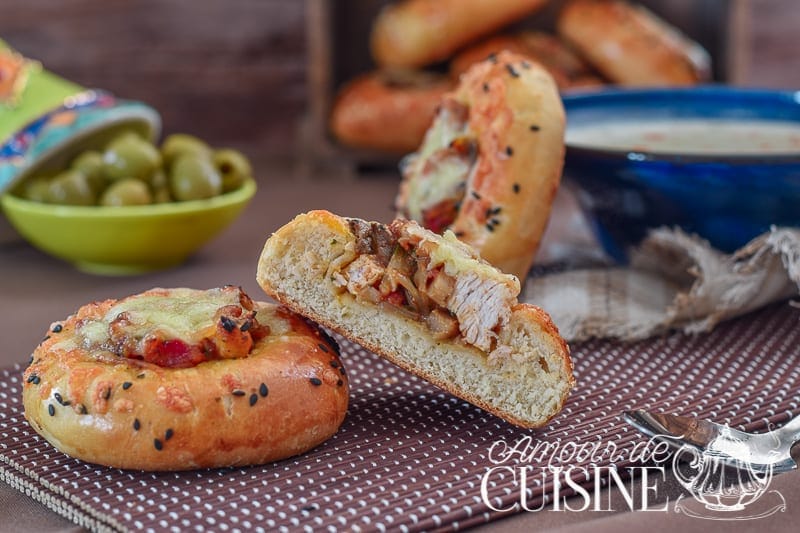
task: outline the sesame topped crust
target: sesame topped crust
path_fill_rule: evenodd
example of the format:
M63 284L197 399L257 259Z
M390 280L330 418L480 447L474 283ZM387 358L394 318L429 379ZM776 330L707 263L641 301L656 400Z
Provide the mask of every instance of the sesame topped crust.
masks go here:
M252 301L239 287L225 287L206 291L187 289L154 289L124 299L94 302L81 307L75 314L50 326L47 337L35 350L23 377L23 400L26 418L34 429L59 450L85 461L123 468L151 470L171 470L259 464L299 454L329 438L343 421L348 404L349 386L336 343L315 324L281 306Z

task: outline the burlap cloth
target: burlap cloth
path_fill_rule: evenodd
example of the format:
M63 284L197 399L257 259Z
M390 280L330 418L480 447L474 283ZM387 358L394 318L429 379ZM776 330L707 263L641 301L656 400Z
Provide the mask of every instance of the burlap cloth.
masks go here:
M638 340L673 330L681 330L688 333L708 331L721 321L744 314L773 302L784 300L798 294L800 286L800 229L776 228L755 239L733 254L724 254L712 248L707 241L677 229L662 228L653 231L631 254L629 266L581 268L531 277L526 282L521 299L538 305L550 314L564 337L570 342L594 338L611 338L623 340Z

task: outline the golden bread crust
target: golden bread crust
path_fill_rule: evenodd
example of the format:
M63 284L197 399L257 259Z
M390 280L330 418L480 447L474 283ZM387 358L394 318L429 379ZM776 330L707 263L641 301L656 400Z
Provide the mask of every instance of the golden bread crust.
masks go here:
M451 60L449 71L451 78L456 80L474 64L484 60L491 55L506 50L519 54L542 65L553 78L560 90L570 89L577 84L586 86L586 78L592 75L584 60L555 36L536 31L524 31L519 33L497 35L468 47L460 52ZM598 84L603 83L598 78Z
M317 446L335 433L345 417L350 388L335 345L321 330L284 308L265 303L257 304L259 317L271 324L272 333L257 341L251 353L245 358L209 360L188 368L168 368L99 351L90 352L71 341L80 322L99 318L116 302L112 300L83 306L76 314L56 324L46 340L35 349L32 363L24 372L23 397L25 415L33 428L58 449L78 459L119 468L150 470L179 470L260 464L299 454Z
M512 52L503 51L491 58L473 65L462 77L457 89L444 97L442 109L446 109L449 100L468 109L468 135L477 141L477 157L473 167L465 178L465 188L455 220L449 226L460 240L473 246L483 258L503 271L524 279L532 263L548 221L553 200L560 183L564 156L565 113L557 88L552 78L542 66ZM407 166L396 202L400 215L414 217L408 206L413 202L410 192L421 181L441 179L434 173L426 176L426 161L417 154L417 159Z
M599 71L613 83L634 86L673 86L692 85L708 79L710 72L710 60L706 51L698 44L688 39L644 7L617 0L572 0L560 13L557 25L559 34L570 43Z
M351 147L371 149L400 154L404 154L414 150L422 140L442 96L453 87L447 77L413 72L405 72L400 74L385 72L373 72L355 78L342 88L333 106L330 118L330 130L340 142Z
M371 51L376 63L382 66L416 68L447 59L461 47L539 9L547 0L406 0L387 5L379 14L374 24L370 40Z

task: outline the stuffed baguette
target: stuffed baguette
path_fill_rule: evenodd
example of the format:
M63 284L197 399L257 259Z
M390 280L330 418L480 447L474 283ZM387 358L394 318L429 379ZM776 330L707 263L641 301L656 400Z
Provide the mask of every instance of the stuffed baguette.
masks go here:
M397 220L388 225L340 217L325 211L315 211L300 215L276 232L266 243L259 261L257 281L268 294L297 312L311 318L432 383L520 427L540 427L560 411L574 381L568 348L547 314L535 306L518 303L519 281L479 259L473 250L456 239L450 231L441 237L409 220Z

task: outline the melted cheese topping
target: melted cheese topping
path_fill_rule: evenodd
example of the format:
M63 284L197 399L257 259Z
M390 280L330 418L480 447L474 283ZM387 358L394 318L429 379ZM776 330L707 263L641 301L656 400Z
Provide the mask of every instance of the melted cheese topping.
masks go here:
M121 328L127 336L134 338L142 338L156 329L166 338L183 340L188 343L198 342L216 325L215 314L222 307L231 305L240 306L240 292L223 289L205 290L200 298L197 290L188 289L171 289L165 294L155 294L145 293L124 299L110 309L103 318L102 323L108 325L123 313L127 314L127 319Z
M62 350L83 349L99 358L104 354L140 359L163 366L191 366L208 359L246 357L257 340L269 334L282 334L291 329L289 320L278 315L272 307L260 308L238 287L229 286L205 291L181 288L177 289L155 289L114 302L97 303L75 321L74 335L67 336L53 348Z

